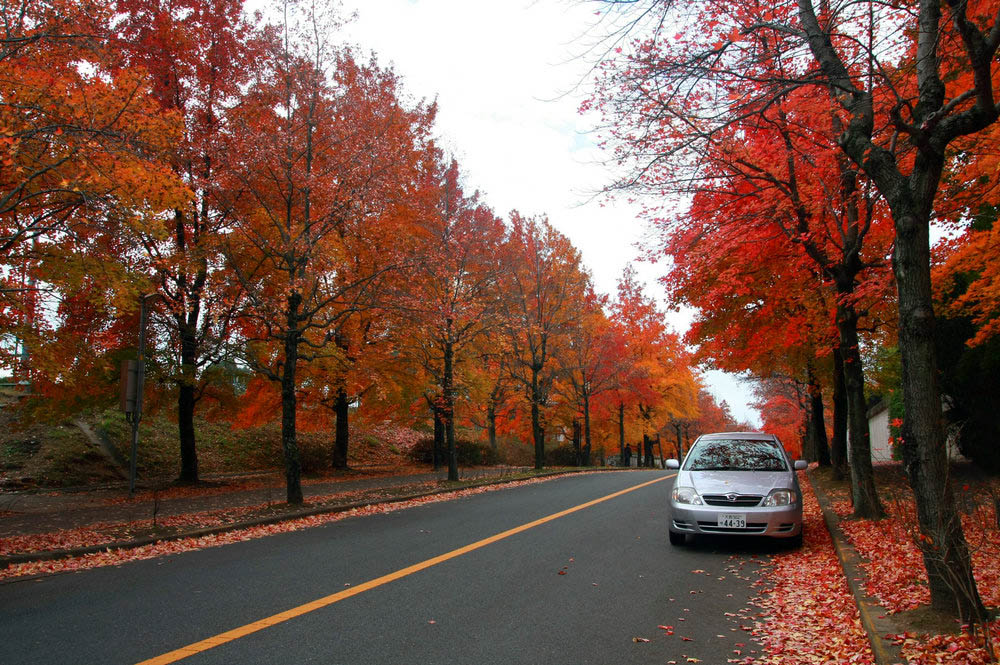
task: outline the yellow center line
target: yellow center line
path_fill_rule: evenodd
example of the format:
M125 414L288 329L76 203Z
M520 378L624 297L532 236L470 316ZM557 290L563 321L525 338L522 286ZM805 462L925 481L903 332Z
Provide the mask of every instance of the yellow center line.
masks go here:
M136 665L166 665L208 650L330 605L468 553L527 530L675 476L670 474L578 505L505 531L462 547L363 583L208 638L141 662Z

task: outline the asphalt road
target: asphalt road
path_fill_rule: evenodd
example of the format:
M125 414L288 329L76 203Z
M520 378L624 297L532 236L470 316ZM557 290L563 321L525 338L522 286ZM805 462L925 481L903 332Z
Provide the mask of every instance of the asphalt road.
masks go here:
M0 664L135 663L169 654L231 630L230 635L175 662L196 665L208 663L315 663L351 665L373 663L485 663L604 664L688 662L724 663L755 648L743 627L749 626L747 599L755 595L756 560L781 545L735 540L712 540L674 549L667 542L665 505L673 480L661 470L578 475L374 516L354 518L303 531L125 565L0 584ZM656 482L532 526L535 521L650 481ZM254 630L246 626L274 616L274 625ZM489 543L480 541L518 527L525 528ZM475 542L477 549L455 552ZM425 561L417 571L404 570ZM660 625L674 627L671 636Z

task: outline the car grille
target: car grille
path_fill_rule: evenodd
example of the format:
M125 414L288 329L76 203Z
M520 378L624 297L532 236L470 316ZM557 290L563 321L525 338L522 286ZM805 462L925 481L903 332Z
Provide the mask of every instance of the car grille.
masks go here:
M730 495L726 494L706 494L701 496L706 505L719 506L746 507L757 506L763 498L761 495L735 494ZM731 501L730 497L735 497Z
M707 533L741 533L745 534L764 533L767 527L767 523L754 523L748 522L745 528L725 527L721 527L715 522L699 521L698 525L701 531Z

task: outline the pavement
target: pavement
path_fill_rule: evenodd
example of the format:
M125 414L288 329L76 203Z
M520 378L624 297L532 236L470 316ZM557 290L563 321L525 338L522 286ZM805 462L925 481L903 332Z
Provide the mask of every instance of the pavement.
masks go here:
M208 485L221 487L219 493L162 498L148 491L140 492L133 500L127 500L127 487L78 488L74 491L12 492L0 494L0 539L88 527L98 524L128 523L151 518L268 505L266 513L206 528L183 528L169 534L148 535L92 546L0 555L0 569L14 563L76 556L109 548L137 547L158 541L200 536L323 513L336 512L387 501L399 501L463 489L471 485L490 484L522 479L524 469L508 468L463 469L459 476L464 483L459 486L442 486L441 481L447 480L447 470L393 475L374 469L357 471L327 480L310 481L302 487L307 502L302 506L285 505L283 478L273 474L245 489L225 489L233 479L208 479ZM902 632L885 611L865 595L862 585L864 576L859 557L839 527L840 520L820 482L810 473L810 478L847 581L858 607L861 621L869 637L877 665L890 665L903 662L898 650L884 635ZM550 474L567 473L560 469Z

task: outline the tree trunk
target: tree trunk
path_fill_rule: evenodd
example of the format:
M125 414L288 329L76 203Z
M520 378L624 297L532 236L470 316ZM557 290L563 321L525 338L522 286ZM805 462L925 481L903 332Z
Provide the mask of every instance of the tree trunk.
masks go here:
M345 470L349 468L348 462L349 442L349 401L347 393L343 387L338 387L334 406L335 416L335 435L332 464L334 469Z
M181 464L179 480L186 483L197 483L199 479L195 429L193 420L196 403L196 367L198 351L198 345L196 325L201 307L195 301L186 320L184 314L177 314L175 318L180 339L180 349L181 373L178 385L178 428Z
M574 460L577 467L582 466L582 446L581 442L582 436L582 428L579 419L574 419L572 425L573 429L572 436L572 443L574 451Z
M833 440L831 446L831 463L834 480L844 480L848 475L847 444L847 431L848 407L845 384L843 356L838 344L834 350L833 403Z
M491 448L494 452L498 452L498 448L496 424L496 408L492 400L487 407L487 423L489 443Z
M592 449L591 434L590 404L589 400L589 394L584 393L584 466L591 466L591 453Z
M450 340L446 340L444 344L444 364L442 382L442 388L444 404L445 428L445 435L447 448L448 468L448 479L456 482L459 478L458 473L457 454L455 438L454 413L453 368L454 356L454 349ZM451 322L449 319L449 335L450 333Z
M836 318L843 364L845 388L848 405L848 424L851 461L850 468L854 516L858 518L877 519L884 517L884 511L876 490L871 458L870 438L865 404L863 368L857 331L857 315L852 305L846 302L846 294L842 293L838 301Z
M199 480L198 463L196 447L196 437L193 419L195 407L195 387L186 381L182 380L179 386L178 395L178 426L181 462L179 481L186 483L197 483Z
M540 411L541 397L538 375L538 370L533 367L532 371L531 394L531 417L532 429L535 451L535 469L540 470L544 468L544 431L541 422L541 415Z
M193 285L189 282L187 270L182 270L178 276L178 291L181 295L180 308L174 315L180 346L180 378L178 384L178 429L181 465L179 481L186 483L197 483L199 479L195 429L193 420L196 403L196 367L198 359L198 341L197 326L201 308L200 293L207 274L207 264L202 257ZM186 254L187 236L184 211L178 208L174 210L175 220L175 245L179 254Z
M624 412L624 406L623 402L619 402L618 411L619 441L619 462L620 464L624 462L625 450L625 435Z
M452 481L459 480L457 457L457 450L455 438L455 434L454 419L450 411L448 412L445 422L445 435L448 463L448 479Z
M899 214L895 211L896 240L893 261L898 294L899 331L905 416L901 435L904 466L914 492L921 535L922 552L928 575L932 608L949 612L957 611L964 621L981 621L986 615L973 575L970 556L956 507L952 490L942 420L942 412L933 339L934 321L931 296L929 245L929 223L913 214Z
M180 327L181 347L181 375L178 387L178 427L181 463L179 481L187 483L197 483L199 479L195 429L193 420L196 402L195 371L197 352L197 342L195 332L189 325L183 323Z
M909 175L902 175L895 155L874 143L874 103L871 93L860 89L848 94L836 89L837 100L851 116L846 130L838 140L843 151L869 175L891 208L896 233L893 254L893 267L898 296L899 335L905 415L901 436L904 465L915 496L925 566L928 574L932 608L946 612L956 612L964 621L981 620L986 614L974 580L969 553L950 487L933 337L934 319L930 274L929 222L945 159L946 146L955 135L948 136L944 123L931 122L944 105L945 87L940 78L938 53L941 4L924 1L918 3L920 28L916 64L919 100L912 110L917 150ZM808 0L799 0L799 15L818 63L833 83L846 78L844 69ZM972 133L997 119L995 109L977 119L967 116L969 123L958 133Z
M824 408L822 396L822 389L813 367L810 362L807 367L808 377L809 409L809 417L807 435L816 461L822 466L830 466L830 455L825 420Z
M443 453L445 446L445 435L444 418L442 414L442 410L437 400L432 408L434 427L434 438L432 455L434 472L439 470L444 457Z
M289 504L298 505L303 503L303 496L301 486L301 463L296 438L296 376L298 332L295 327L297 323L295 314L298 305L297 294L289 295L288 326L285 336L284 360L281 379L282 417L281 438L284 457L286 481L286 499Z

